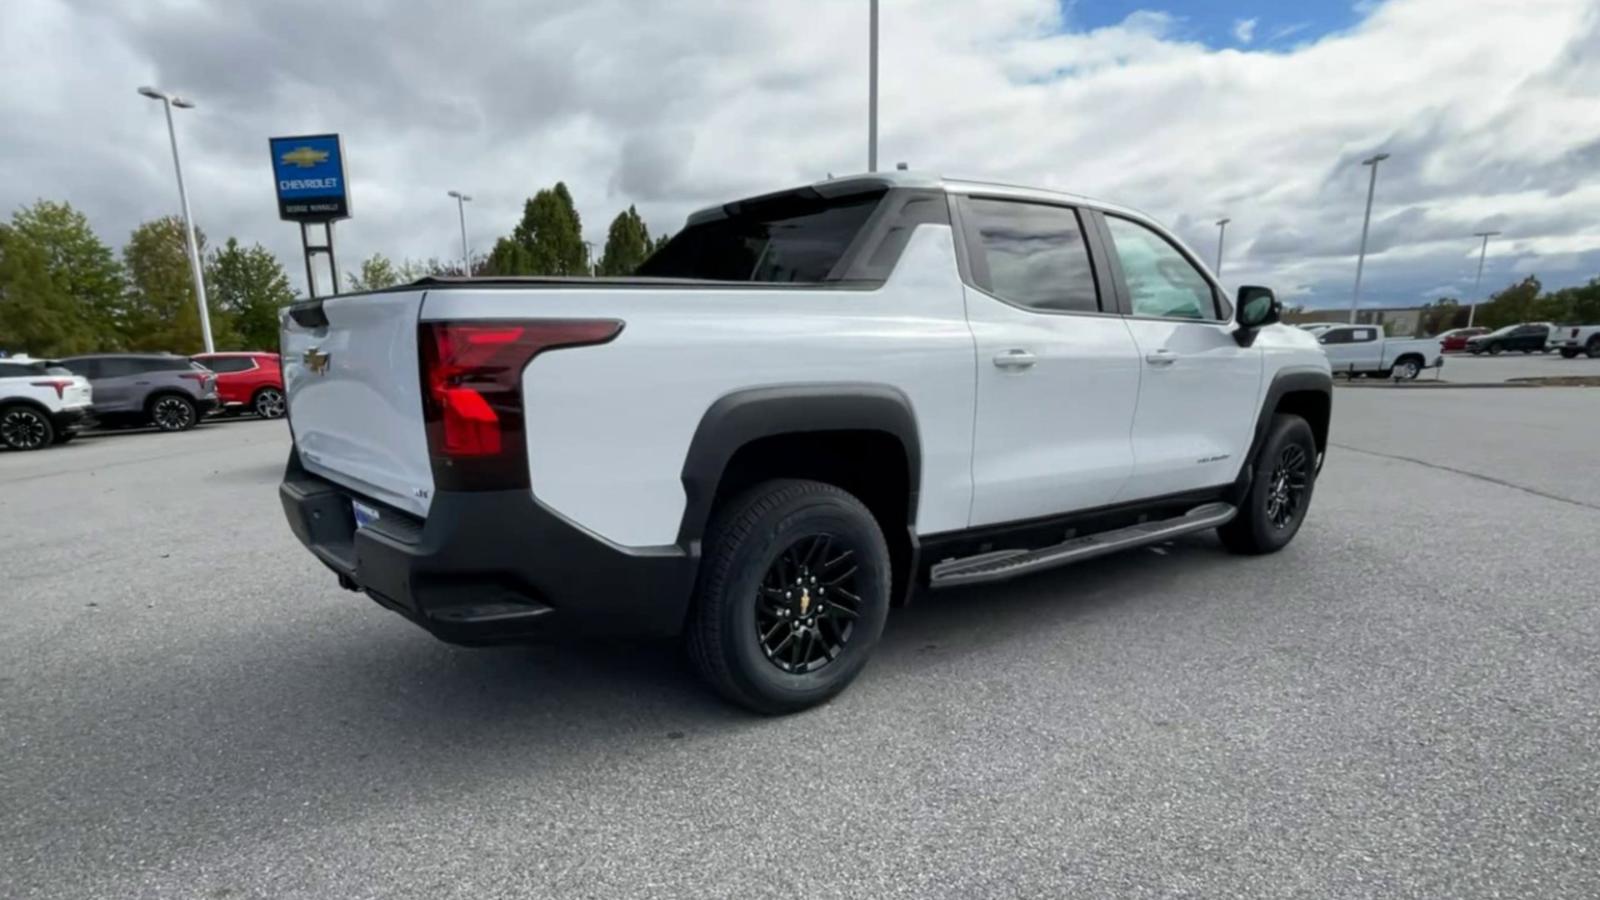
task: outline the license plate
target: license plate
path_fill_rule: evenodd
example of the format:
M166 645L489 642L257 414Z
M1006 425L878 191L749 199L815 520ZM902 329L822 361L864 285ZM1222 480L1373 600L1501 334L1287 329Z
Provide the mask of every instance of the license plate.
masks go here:
M352 507L355 523L358 529L367 527L380 519L380 510L358 501L352 501Z

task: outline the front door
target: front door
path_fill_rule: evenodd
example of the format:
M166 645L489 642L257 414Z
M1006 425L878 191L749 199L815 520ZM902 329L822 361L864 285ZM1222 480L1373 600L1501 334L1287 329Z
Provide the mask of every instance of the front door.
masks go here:
M1133 219L1106 214L1103 219L1112 249L1113 271L1119 277L1129 313L1127 322L1139 352L1142 374L1133 428L1134 472L1118 499L1128 501L1223 485L1235 481L1251 442L1260 395L1263 361L1260 349L1240 347L1219 289L1168 237Z
M1333 371L1345 373L1364 373L1382 369L1382 351L1377 328L1373 326L1344 326L1327 329L1319 338Z
M1098 281L1077 210L1070 207L999 198L965 197L958 202L967 256L967 312L977 351L977 399L973 455L972 526L1028 519L1111 504L1127 480L1133 465L1131 430L1140 374L1138 355L1125 321L1112 310L1109 296L1102 309L1102 278Z

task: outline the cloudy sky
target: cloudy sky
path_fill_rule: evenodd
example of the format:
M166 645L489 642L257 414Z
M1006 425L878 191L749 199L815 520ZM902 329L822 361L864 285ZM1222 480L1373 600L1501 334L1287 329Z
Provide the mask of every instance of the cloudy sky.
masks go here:
M86 212L106 240L119 248L138 221L176 211L177 200L160 106L134 93L150 83L193 98L199 108L177 114L195 216L214 242L229 234L273 248L301 284L297 229L276 219L266 144L268 135L340 132L345 144L355 216L337 227L344 268L373 252L416 258L459 254L452 187L475 195L467 218L472 246L484 251L516 222L525 196L561 178L573 189L589 240L602 241L610 216L633 202L654 230L675 229L690 208L865 168L866 0L490 0L270 0L7 0L0 35L0 210L42 198L66 199ZM1504 230L1491 248L1485 289L1532 271L1553 287L1600 275L1600 0L1191 0L882 0L881 160L946 175L1023 182L1101 196L1142 208L1171 224L1207 257L1215 250L1215 219L1230 216L1224 277L1231 283L1266 283L1307 306L1349 303L1367 179L1359 160L1381 149L1393 157L1381 167L1363 295L1366 305L1400 305L1471 291L1478 230Z

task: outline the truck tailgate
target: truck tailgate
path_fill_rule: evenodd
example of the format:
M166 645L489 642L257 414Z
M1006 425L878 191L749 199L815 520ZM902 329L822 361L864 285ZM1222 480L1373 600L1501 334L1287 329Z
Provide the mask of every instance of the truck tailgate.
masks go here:
M282 362L291 431L303 465L309 471L414 515L426 516L433 483L422 408L417 341L418 321L424 290L353 295L298 305L283 315Z

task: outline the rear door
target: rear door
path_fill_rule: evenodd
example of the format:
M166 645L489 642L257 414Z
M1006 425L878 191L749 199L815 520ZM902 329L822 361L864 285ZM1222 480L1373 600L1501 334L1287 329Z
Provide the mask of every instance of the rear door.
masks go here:
M1127 313L1126 321L1138 349L1142 370L1132 432L1134 472L1118 499L1131 501L1221 485L1235 480L1251 440L1260 394L1263 361L1260 349L1241 347L1235 339L1232 312L1215 283L1171 238L1144 223L1109 213L1101 218L1112 270Z
M422 410L417 337L423 291L395 291L333 298L295 308L284 318L281 359L291 431L303 465L311 472L416 515L426 515L433 483Z
M1124 320L1102 300L1103 277L1098 277L1078 210L1068 206L977 196L959 198L958 206L965 246L967 313L977 349L977 395L973 453L972 526L1019 520L1111 504L1129 477L1133 463L1131 432L1140 376L1137 350Z
M139 407L135 397L136 389L135 382L140 376L132 359L121 357L102 357L70 362L68 366L91 380L96 411L102 413L117 413L138 411Z

